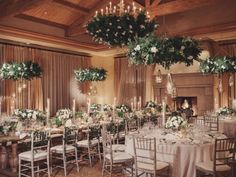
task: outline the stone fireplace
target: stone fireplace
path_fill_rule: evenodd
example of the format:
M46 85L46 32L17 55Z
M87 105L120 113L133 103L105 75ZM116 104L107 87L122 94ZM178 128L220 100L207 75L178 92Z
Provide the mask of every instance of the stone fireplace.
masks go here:
M214 80L212 75L204 75L200 73L175 73L177 74L172 74L172 78L176 87L177 91L175 99L166 94L166 75L163 75L163 78L162 83L159 84L155 83L155 78L153 78L153 82L154 96L156 100L160 103L163 98L167 98L167 103L171 108L173 110L177 110L178 106L179 106L184 103L185 98L186 99L190 105L191 105L195 115L203 115L207 110L211 110L214 108L213 89L214 84Z

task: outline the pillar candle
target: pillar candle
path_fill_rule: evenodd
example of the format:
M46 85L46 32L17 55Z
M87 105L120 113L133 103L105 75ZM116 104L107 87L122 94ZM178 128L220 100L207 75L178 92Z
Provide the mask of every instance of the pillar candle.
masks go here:
M90 112L90 108L91 100L92 99L88 98L87 107L88 105L88 110L87 111L89 115Z
M134 110L136 110L137 106L137 102L136 95L133 100L134 100Z
M73 99L72 104L72 108L73 116L75 116L76 104L75 99Z
M166 104L164 100L162 102L162 122L163 128L165 125L165 120L166 108Z
M46 115L47 121L46 119L47 126L49 124L50 112L50 100L51 99L47 98L47 102L46 111Z
M140 108L139 106L140 110L142 105L142 99L140 95L139 100L139 102L140 106L139 104Z

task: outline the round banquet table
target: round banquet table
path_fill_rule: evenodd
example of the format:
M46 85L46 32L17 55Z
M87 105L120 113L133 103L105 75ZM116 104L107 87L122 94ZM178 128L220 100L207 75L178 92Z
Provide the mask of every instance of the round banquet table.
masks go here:
M235 118L233 119L223 119L219 120L219 130L220 132L225 134L228 138L229 137L235 138L236 136L236 120Z
M160 137L161 131L159 130L155 132L150 132L146 135L143 137L150 138L156 137L157 141L156 144L157 148L157 160L158 160L170 163L172 173L171 177L196 177L196 175L195 164L198 162L202 162L212 160L213 158L214 138L212 138L212 141L205 141L204 143L204 139L200 144L200 140L193 140L190 144L190 141L189 141L184 138L181 141L181 137L178 141L178 139L171 138L169 139L173 139L168 141L168 136L166 137L164 142L159 138L162 138L163 140L163 136ZM139 136L139 134L136 134L132 135L127 135L126 138L126 152L132 155L134 155L133 144L133 136ZM225 139L225 136L221 134L220 136ZM184 143L184 141L188 141L187 143Z

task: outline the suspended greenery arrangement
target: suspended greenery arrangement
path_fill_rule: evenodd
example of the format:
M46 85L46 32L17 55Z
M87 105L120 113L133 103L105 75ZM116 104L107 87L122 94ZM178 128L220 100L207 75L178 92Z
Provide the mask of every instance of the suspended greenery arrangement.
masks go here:
M101 15L103 14L98 14L88 23L87 28L87 32L92 36L95 41L104 44L111 46L121 46L119 47L125 46L131 41L135 41L133 40L137 37L143 37L153 32L157 27L158 26L155 20L149 20L149 19L145 13L145 11L141 11L135 17L134 15L129 13L125 13L120 15L113 14Z
M14 62L4 63L0 69L0 78L5 80L9 79L16 80L22 79L31 80L34 78L40 77L42 74L42 70L38 63L31 61L24 61L24 62L17 63L19 62Z
M161 65L165 68L169 69L170 66L176 63L183 63L187 66L189 66L193 64L193 60L198 58L200 54L201 50L197 41L189 37L174 37L166 38L168 37L158 38L153 35L152 35L147 36L142 38L138 38L134 41L129 43L128 47L128 51L127 55L130 63L133 64L137 65L142 64L146 65L157 64Z
M232 73L236 72L236 57L231 57L223 56L225 57L217 56L215 57L211 57L207 59L202 61L200 64L200 71L204 73L221 74L227 72L232 72Z
M105 69L101 68L91 68L81 69L81 68L79 69L74 71L75 73L75 77L79 82L92 81L104 81L106 79L107 75L107 71Z

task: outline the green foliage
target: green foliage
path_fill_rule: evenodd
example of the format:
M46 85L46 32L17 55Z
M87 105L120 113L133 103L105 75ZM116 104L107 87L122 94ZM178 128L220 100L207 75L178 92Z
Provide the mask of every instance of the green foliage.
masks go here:
M161 65L165 68L169 69L170 66L176 63L185 63L186 66L189 66L193 64L193 60L198 58L199 55L201 51L201 49L199 46L197 41L189 37L178 37L162 38L158 38L153 35L151 35L141 38L136 38L136 40L134 41L129 43L127 55L130 63L133 64L137 65L142 64L146 65L157 64Z
M107 71L105 69L101 68L91 68L81 69L80 67L80 69L73 71L75 72L75 76L76 78L79 82L92 81L104 81L106 79L107 75Z
M16 80L23 79L30 80L34 78L40 77L42 74L42 70L38 63L36 63L32 61L27 61L19 63L16 62L4 63L0 69L0 75L1 79L5 79L3 80L10 79Z
M135 37L143 37L151 33L156 29L157 25L155 21L154 20L150 21L147 17L144 10L138 14L136 18L133 15L126 13L120 16L118 16L114 14L103 15L99 15L95 17L88 23L87 28L88 33L92 36L95 41L101 43L111 46L126 46L130 41L134 41Z
M236 57L226 57L228 56L221 57L217 56L215 57L209 58L205 60L202 61L200 65L200 71L204 73L220 74L223 73L228 72L232 72L232 73L236 72Z

